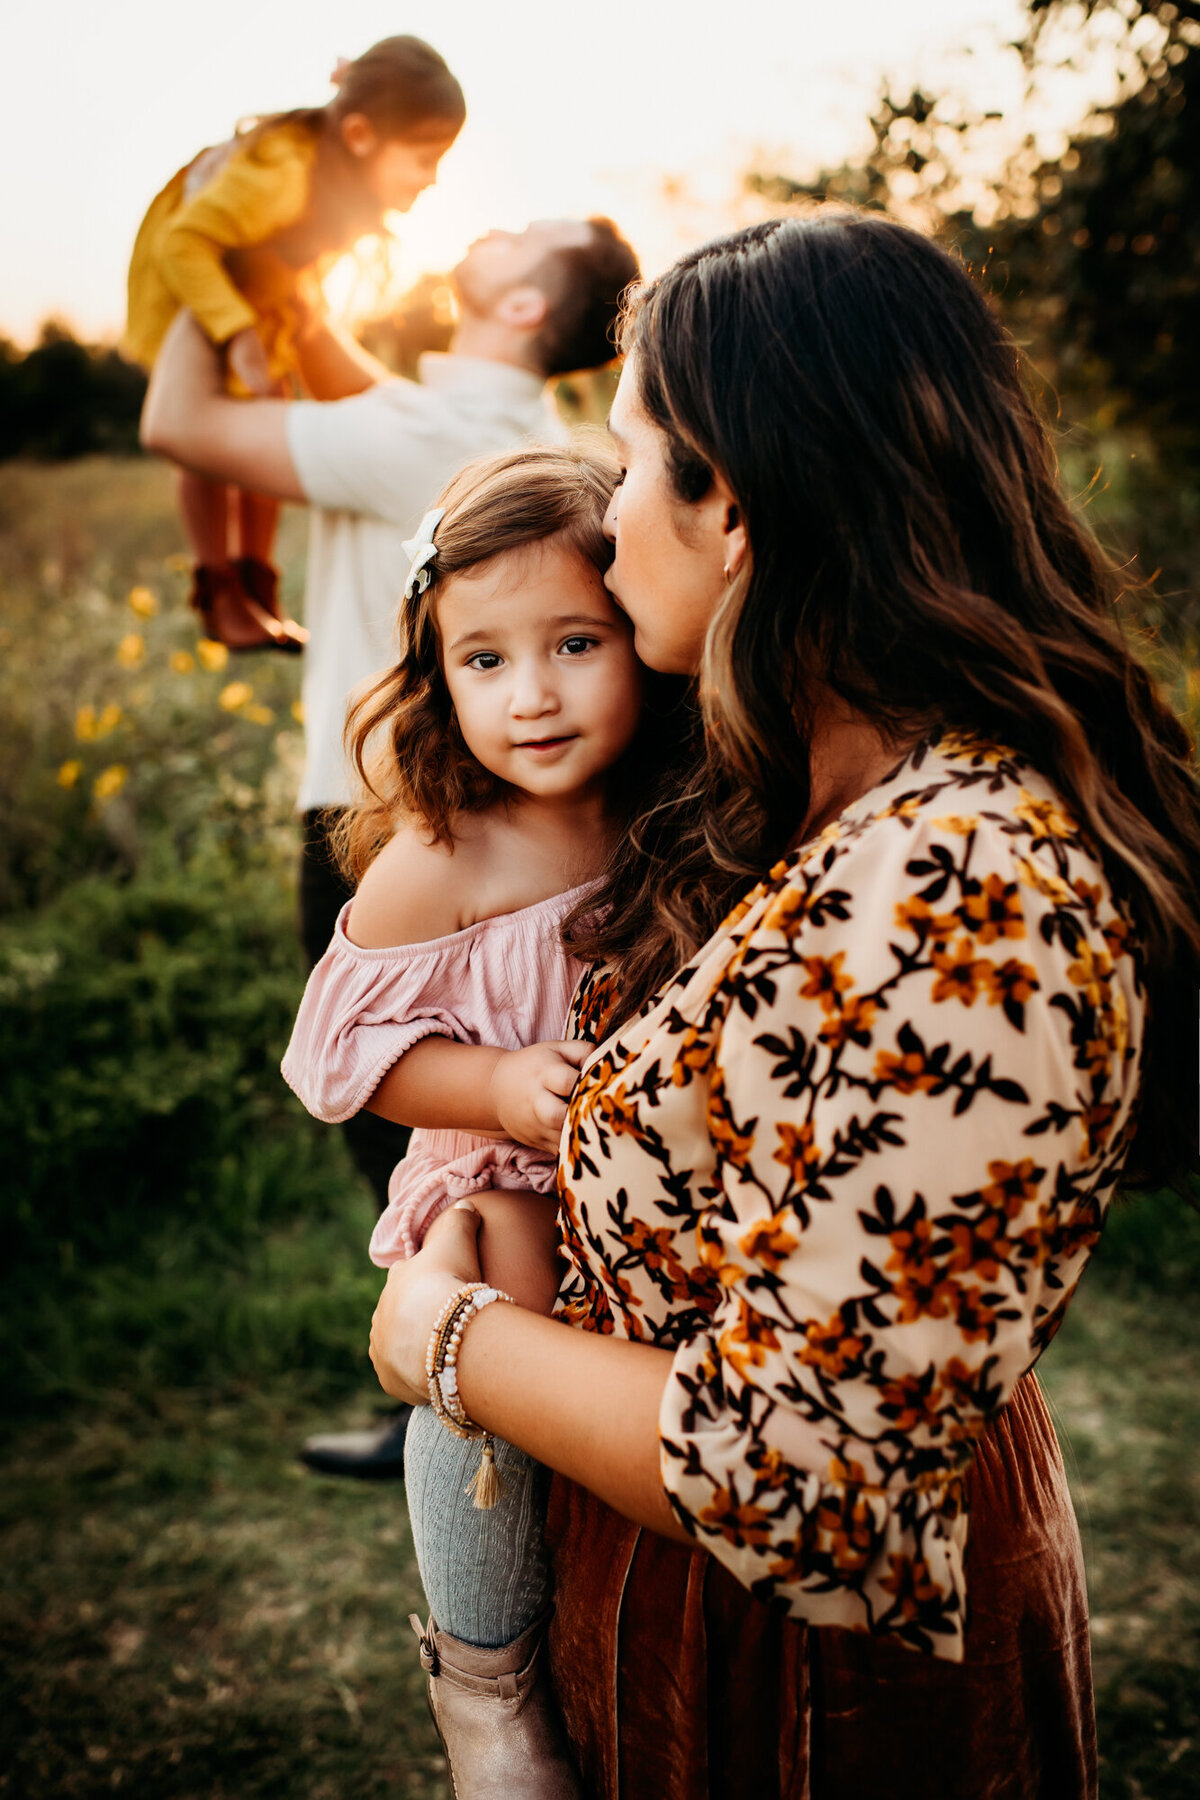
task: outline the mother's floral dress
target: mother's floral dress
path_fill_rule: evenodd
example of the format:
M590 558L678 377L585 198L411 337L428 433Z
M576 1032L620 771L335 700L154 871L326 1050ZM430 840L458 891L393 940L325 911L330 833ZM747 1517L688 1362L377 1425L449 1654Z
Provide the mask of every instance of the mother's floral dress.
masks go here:
M678 1517L744 1590L796 1620L909 1645L927 1668L972 1660L973 1593L964 1573L974 1460L986 1433L1033 1433L1041 1460L1029 1481L1061 1512L1061 1470L1029 1370L1056 1330L1093 1246L1132 1132L1145 1010L1135 942L1094 852L1052 788L1013 753L949 734L925 743L823 833L776 866L649 1009L598 1047L573 1097L559 1175L567 1274L558 1309L572 1323L674 1350L660 1421L662 1479ZM1023 1443L997 1439L1014 1531L1039 1502L1022 1488ZM579 1031L597 1036L608 1001L602 978L586 984L575 1004ZM1027 1626L1013 1621L1013 1657L1038 1653ZM961 1785L961 1793L1035 1793L1041 1786ZM1077 1669L1063 1704L1088 1710ZM580 1751L604 1793L641 1790L600 1776ZM1059 1786L1063 1794L1088 1791L1087 1772Z

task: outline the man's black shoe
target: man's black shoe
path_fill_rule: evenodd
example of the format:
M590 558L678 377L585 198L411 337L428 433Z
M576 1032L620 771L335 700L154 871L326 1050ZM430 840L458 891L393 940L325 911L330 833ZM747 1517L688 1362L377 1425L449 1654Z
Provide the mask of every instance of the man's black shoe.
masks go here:
M306 1440L299 1453L300 1460L313 1470L329 1474L364 1479L402 1480L404 1475L403 1452L408 1421L413 1409L403 1404L383 1426L365 1430L312 1436Z

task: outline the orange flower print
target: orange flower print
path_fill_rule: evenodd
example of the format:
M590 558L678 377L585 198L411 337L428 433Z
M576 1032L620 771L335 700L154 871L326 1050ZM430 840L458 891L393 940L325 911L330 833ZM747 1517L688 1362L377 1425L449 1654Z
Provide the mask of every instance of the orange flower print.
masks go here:
M928 1219L918 1218L911 1227L902 1227L890 1232L889 1237L893 1252L886 1264L887 1269L909 1271L931 1267L930 1249L933 1235L933 1225Z
M718 1161L727 1163L738 1169L746 1168L755 1140L752 1128L740 1132L733 1118L725 1088L723 1073L719 1069L714 1075L710 1087L707 1112L707 1123Z
M1089 1002L1096 1007L1107 1006L1111 991L1112 963L1107 951L1094 950L1088 942L1084 941L1079 944L1076 961L1067 966L1067 974L1072 983L1081 988Z
M932 999L936 1002L957 998L965 1007L973 1004L991 966L986 960L976 959L971 938L960 938L952 954L948 947L935 947L932 953L932 962L937 974L932 990Z
M840 1379L864 1355L866 1340L848 1328L842 1315L839 1311L824 1324L809 1320L804 1331L804 1342L797 1353L802 1364L819 1369L833 1380Z
M802 928L810 909L810 897L797 886L786 886L771 899L762 916L759 929L763 931L779 931L790 940Z
M841 967L846 953L840 951L830 958L819 956L805 957L800 960L809 979L800 990L801 997L807 999L818 999L823 1009L828 1012L840 1004L840 995L853 986L852 976L842 973Z
M908 1095L918 1092L929 1092L938 1085L940 1078L937 1073L929 1069L923 1051L915 1050L899 1053L880 1050L877 1054L873 1077L875 1081L894 1086L900 1094Z
M883 1384L879 1391L879 1408L894 1429L905 1432L934 1429L940 1422L939 1400L942 1391L935 1383L928 1391L920 1376L905 1374Z
M676 1086L686 1086L694 1073L704 1073L710 1067L714 1051L714 1041L710 1033L702 1034L696 1026L689 1024L680 1039L671 1073L672 1084Z
M1017 882L1004 882L999 875L993 873L987 876L978 891L966 895L960 904L959 910L964 926L978 937L980 944L988 945L1000 938L1020 938L1025 936L1025 923Z
M851 1041L865 1048L870 1045L872 1028L878 1012L878 1003L864 996L856 996L846 1000L842 1007L828 1015L819 1030L818 1038L836 1049Z
M666 1226L655 1229L643 1220L634 1219L628 1228L619 1233L620 1241L637 1256L643 1267L663 1273L672 1285L672 1294L686 1295L688 1287L687 1271L674 1247L672 1229Z
M1099 884L1088 883L1084 878L1080 877L1071 884L1072 890L1084 906L1090 921L1095 921L1103 895L1103 890Z
M724 1244L718 1232L708 1229L698 1233L699 1242L698 1247L701 1266L725 1288L733 1288L744 1278L747 1272L740 1264L727 1260Z
M988 1161L989 1183L981 1189L981 1199L988 1207L1001 1209L1008 1219L1015 1219L1026 1206L1037 1199L1039 1186L1046 1170L1036 1166L1032 1159L1026 1158L1014 1165L1001 1160Z
M799 1233L787 1229L787 1223L796 1226L795 1214L788 1209L779 1214L769 1215L752 1223L739 1237L739 1248L748 1261L762 1264L774 1274L799 1245Z
M838 1569L849 1572L861 1569L870 1561L876 1546L876 1528L873 1514L865 1495L844 1491L824 1494L817 1508L817 1526L824 1544Z
M737 1319L720 1335L719 1346L721 1356L735 1368L743 1379L748 1379L751 1370L765 1367L768 1352L779 1350L779 1338L769 1321L740 1300Z
M934 914L928 902L918 896L913 896L895 903L895 921L898 929L914 931L922 941L928 937L940 940L952 935L958 927L957 917L954 913Z
M791 1475L791 1464L780 1449L757 1442L748 1447L747 1462L756 1475L756 1488L761 1491L762 1487L779 1488L787 1485Z
M898 1303L896 1315L897 1324L913 1323L921 1317L940 1318L950 1317L954 1310L958 1293L957 1284L939 1272L933 1263L914 1266L900 1279L893 1284L893 1293Z
M1054 838L1069 838L1077 835L1077 828L1071 816L1053 799L1038 799L1022 787L1019 799L1013 808L1015 816L1031 827L1036 841Z
M1116 914L1110 919L1101 928L1110 955L1114 961L1125 955L1129 954L1128 943L1131 928L1128 921Z
M951 1225L949 1233L954 1250L947 1265L950 1272L963 1274L974 1271L984 1280L995 1281L999 1275L1001 1262L1006 1262L1014 1246L1004 1233L1004 1218L998 1213L993 1212L976 1221L960 1221Z
M1070 906L1076 899L1074 889L1058 875L1042 869L1029 858L1018 856L1015 861L1021 883L1043 894L1057 905Z
M956 815L952 814L932 819L930 823L933 827L955 835L968 836L979 827L978 817L970 815Z
M814 1143L814 1127L807 1121L798 1127L785 1123L777 1123L776 1131L781 1143L773 1154L773 1160L782 1164L788 1171L792 1179L802 1187L819 1174L822 1161L821 1153Z
M615 1135L627 1134L636 1137L639 1133L639 1128L636 1103L630 1100L622 1084L601 1091L596 1104L596 1110L607 1128Z
M697 1514L697 1523L704 1529L718 1534L736 1548L764 1548L770 1543L772 1532L770 1518L761 1508L750 1503L738 1503L727 1487L717 1487L711 1500Z
M881 1579L881 1586L895 1597L903 1620L911 1622L920 1617L921 1609L942 1600L942 1588L932 1579L926 1560L897 1553L890 1553L888 1559L892 1573Z
M1115 1102L1095 1101L1084 1109L1081 1122L1083 1127L1083 1154L1086 1159L1104 1147L1110 1133L1118 1108Z
M1002 964L984 963L984 980L987 985L989 1004L1022 1007L1041 986L1033 966L1010 957Z
M997 1321L996 1309L985 1300L982 1290L976 1287L957 1289L956 1294L956 1323L968 1343L989 1340L994 1337Z

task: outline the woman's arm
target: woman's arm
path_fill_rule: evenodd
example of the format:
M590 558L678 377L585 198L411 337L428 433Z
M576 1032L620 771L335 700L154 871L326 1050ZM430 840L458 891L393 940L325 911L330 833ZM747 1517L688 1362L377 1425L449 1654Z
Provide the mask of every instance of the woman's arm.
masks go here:
M678 1542L693 1542L673 1514L660 1478L658 1416L673 1360L669 1351L578 1331L515 1306L497 1302L472 1319L464 1334L457 1364L460 1396L470 1418L528 1452L547 1466L585 1486L626 1517ZM445 1299L465 1282L480 1280L476 1241L480 1214L464 1200L433 1222L418 1256L392 1266L372 1324L371 1356L383 1388L395 1398L426 1402L424 1361L429 1336Z

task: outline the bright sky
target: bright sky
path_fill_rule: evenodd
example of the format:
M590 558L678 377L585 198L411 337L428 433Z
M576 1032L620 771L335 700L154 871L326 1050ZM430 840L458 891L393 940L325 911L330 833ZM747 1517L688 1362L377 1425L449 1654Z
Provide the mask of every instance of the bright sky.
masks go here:
M753 166L809 172L863 146L865 115L886 73L898 88L918 79L937 93L950 87L1013 118L1021 102L1016 58L1002 49L1023 23L1020 0L605 0L411 0L400 6L380 0L208 0L202 8L154 0L44 0L9 10L3 33L6 92L0 112L0 330L26 343L47 314L63 316L87 336L116 335L122 321L125 268L139 218L158 187L202 147L227 137L239 116L326 100L332 63L397 30L425 36L445 55L467 92L468 122L438 182L396 226L404 275L448 267L480 230L539 217L608 211L632 239L649 273L734 218L742 171Z

